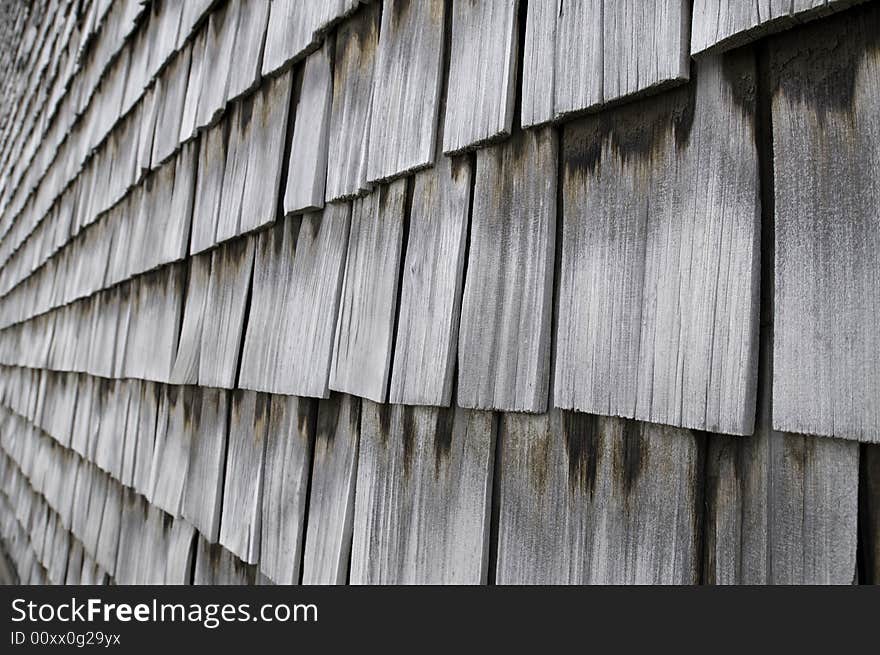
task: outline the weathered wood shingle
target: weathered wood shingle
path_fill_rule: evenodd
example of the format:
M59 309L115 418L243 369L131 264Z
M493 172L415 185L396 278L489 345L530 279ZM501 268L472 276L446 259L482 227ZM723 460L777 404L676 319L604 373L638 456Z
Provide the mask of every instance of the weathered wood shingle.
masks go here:
M457 402L461 407L515 411L542 412L546 409L549 374L551 311L556 232L557 136L550 127L539 131L520 132L501 144L477 152L472 220L466 278L462 301L458 356L458 381Z
M758 163L755 142L755 63L748 51L733 58L701 61L695 85L566 127L564 136L563 215L554 403L559 407L725 433L750 434L753 427L757 363L759 234ZM726 139L717 139L718 125L725 125Z
M451 21L450 66L443 137L443 149L445 153L458 152L509 135L511 130L514 107L518 45L517 17L519 0L501 0L493 2L453 2Z
M389 0L383 7L378 58L374 75L367 180L372 181L389 179L429 165L433 161L443 62L445 6L444 0L427 0L420 2L405 0Z
M880 438L880 293L877 282L880 271L880 226L877 209L880 199L880 38L880 8L872 5L777 38L770 49L776 235L774 377L773 427L780 430L877 442Z

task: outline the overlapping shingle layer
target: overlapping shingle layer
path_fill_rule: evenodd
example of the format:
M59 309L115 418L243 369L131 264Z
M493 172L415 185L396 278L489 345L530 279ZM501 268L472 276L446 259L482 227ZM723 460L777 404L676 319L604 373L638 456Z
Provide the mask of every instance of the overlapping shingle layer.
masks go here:
M880 310L877 253L880 237L880 8L876 1L592 0L154 0L0 3L0 538L22 581L57 583L776 583L877 581L880 577Z

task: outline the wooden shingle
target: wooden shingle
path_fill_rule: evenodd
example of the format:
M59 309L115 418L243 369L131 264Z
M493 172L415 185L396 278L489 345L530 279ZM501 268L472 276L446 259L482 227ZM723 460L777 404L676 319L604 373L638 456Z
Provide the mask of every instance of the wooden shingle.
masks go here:
M568 126L564 132L563 216L554 400L557 407L727 433L750 434L753 428L757 365L759 233L758 163L755 142L755 62L749 51L728 58L701 60L695 85ZM719 125L724 125L727 139L717 139Z
M552 289L556 227L556 193L557 137L551 128L538 131L520 132L501 144L478 151L477 156L468 263L462 302L458 354L458 380L457 403L466 408L542 412L546 409L549 374Z

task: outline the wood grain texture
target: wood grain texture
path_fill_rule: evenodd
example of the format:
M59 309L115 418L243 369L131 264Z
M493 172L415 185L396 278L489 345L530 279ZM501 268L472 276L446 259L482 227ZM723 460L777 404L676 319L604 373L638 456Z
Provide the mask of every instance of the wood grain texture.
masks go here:
M390 370L405 217L406 180L398 180L353 203L347 256L331 366L329 388L381 402L386 398Z
M255 564L259 561L260 547L265 458L269 415L269 395L237 390L232 393L232 407L229 431L219 543L246 563Z
M254 293L243 354L240 386L256 390L311 397L327 397L329 375L350 225L350 209L348 205L333 204L320 213L305 214L301 219L290 217L276 224L273 229L260 236L254 282Z
M709 441L706 580L718 584L850 584L855 582L859 451L858 444L841 440L774 432L765 427L746 438L712 437Z
M242 193L242 211L239 224L240 233L250 231L274 221L277 217L286 137L293 76L292 72L267 80L255 94L247 145L247 170Z
M468 262L461 311L458 357L458 404L468 408L542 412L546 409L549 372L551 308L556 224L556 187L557 137L550 128L516 134L506 142L478 152Z
M352 584L481 584L487 580L489 529L495 435L495 419L493 413L451 408L426 408L363 402L350 576Z
M360 428L361 402L358 397L342 394L331 394L328 399L319 401L318 407L308 511L308 521L303 559L303 584L346 584L351 551Z
M383 7L378 56L374 78L368 162L368 181L386 180L426 166L433 162L444 50L445 0L428 0L421 2L406 0L389 0Z
M197 537L195 549L196 564L194 569L193 584L200 585L252 585L256 583L258 571L256 565L249 565L239 559L229 551L219 544L212 544L201 537Z
M502 414L499 435L498 553L495 580L499 584L696 584L698 576L700 521L699 513L703 439L689 431L613 418L606 418L554 409L544 415Z
M262 63L262 55L266 37L271 4L270 0L237 0L240 5L238 23L233 46L233 56L227 84L225 102L229 102L245 94L259 85Z
M756 2L737 2L729 0L695 0L693 10L693 21L691 35L691 55L728 50L745 44L766 35L827 14L850 7L865 0L760 0Z
M519 0L502 0L494 2L457 2L452 4L449 83L447 92L443 136L443 151L448 154L475 147L510 135L512 124L516 83L516 63L519 49L517 23Z
M184 111L191 60L191 47L187 47L175 56L156 82L158 94L160 98L152 149L152 168L156 167L170 157L176 150L179 144L179 138Z
M880 224L877 213L880 194L880 8L872 4L776 38L769 54L772 99L776 243L773 427L779 430L877 442L880 438L880 334L880 288L877 284L880 266L876 253L880 245Z
M247 303L250 293L254 255L254 237L248 236L226 244L211 252L211 270L206 303L206 312L203 319L200 352L205 355L199 357L199 385L228 388L234 387L237 373Z
M193 411L186 478L181 515L209 542L216 543L219 537L219 531L228 427L227 423L229 395L225 390L201 388L198 411Z
M456 360L460 312L473 171L469 161L443 157L433 168L415 174L407 244L403 272L400 306L390 391L390 402L414 405L449 405L451 401L454 369Z
M528 4L524 48L522 127L531 127L585 112L687 81L689 74L688 44L690 28L690 3L685 0L585 0L578 2L551 1Z
M272 0L262 70L263 76L282 71L291 63L300 59L317 46L323 33L338 21L353 12L358 6L360 0Z
M260 572L274 582L280 584L297 584L300 580L308 489L315 432L315 401L292 396L271 396L262 500L262 532L260 542Z
M284 211L288 214L323 208L327 167L330 118L333 88L333 39L328 39L321 48L306 59L303 68L302 83L298 99L290 152L287 181L284 198Z
M227 139L225 125L221 123L203 133L200 139L197 180L194 200L190 254L195 254L205 251L216 243L217 225L222 194L227 154Z
M554 68L552 116L546 118L555 118L597 107L604 101L604 48L605 38L614 38L609 34L605 35L603 19L605 0L584 0L580 2L566 2L562 0L558 3L552 64ZM542 48L525 54L530 57L544 55ZM552 63L544 61L539 70L546 70ZM545 93L547 88L537 87L536 92ZM616 4L627 5L633 4L624 0ZM654 0L650 0L644 4L652 5Z
M204 253L190 258L187 263L189 268L186 297L184 302L183 321L181 327L176 356L169 380L173 384L197 384L198 378L203 326L203 319L207 311L206 305L210 279L212 254Z
M602 25L603 37L603 101L607 103L612 101L687 81L689 77L690 60L688 54L691 0L614 0L609 2L604 1Z
M758 162L754 138L755 66L751 52L700 61L696 82L689 87L565 127L564 137L563 206L565 210L562 233L554 404L559 407L734 434L750 434L753 430L757 368L759 233ZM726 139L717 139L719 125L725 125Z
M374 72L379 39L380 15L381 7L380 3L369 3L338 28L335 43L332 101L330 116L327 177L325 192L326 201L349 199L368 192L371 186L367 181L367 162Z
M231 69L234 65L236 52L234 46L242 1L224 3L210 13L207 28L207 33L199 96L194 125L198 130L211 125L220 118L226 101L228 84Z
M523 51L521 126L524 128L538 126L551 121L554 117L554 105L556 68L555 63L557 18L562 0L546 0L528 4L524 36Z

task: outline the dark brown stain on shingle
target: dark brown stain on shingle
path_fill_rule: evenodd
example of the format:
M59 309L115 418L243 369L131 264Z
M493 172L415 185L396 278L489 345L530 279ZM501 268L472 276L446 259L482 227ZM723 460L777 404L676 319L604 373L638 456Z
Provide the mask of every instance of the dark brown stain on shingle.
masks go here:
M570 488L573 493L579 490L587 492L592 496L594 492L600 455L600 430L598 416L566 410L561 412L561 419L562 435L565 445L568 463L568 479Z
M435 477L439 479L442 463L448 459L451 449L453 438L455 411L455 407L442 407L437 410L435 426L434 443Z
M391 18L391 26L392 30L396 30L407 16L411 8L411 0L391 0L390 4ZM432 2L435 0L416 0L419 1L425 1Z
M386 444L388 441L390 431L392 406L388 404L379 404L373 403L378 421L381 443Z
M628 498L638 482L645 464L647 447L646 438L638 421L625 419L623 423L622 456L622 481L625 494Z
M696 81L694 76L688 84L662 94L578 120L566 125L563 132L563 151L564 181L577 176L593 176L601 162L604 150L608 149L623 164L633 161L649 161L669 150L671 136L676 149L687 148L694 122L696 102Z
M413 465L416 435L417 428L414 413L417 409L412 406L403 406L400 411L402 411L402 428L401 432L404 478L408 480L411 475Z
M802 103L810 107L816 112L820 126L824 124L829 113L852 113L857 78L865 60L880 58L880 5L871 3L861 7L852 9L830 18L803 26L772 39L769 46L770 89L774 98L781 95L793 102Z

